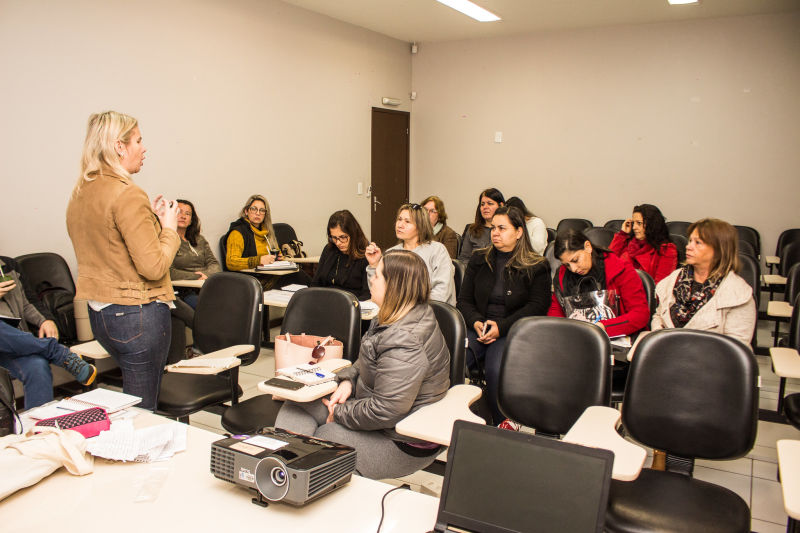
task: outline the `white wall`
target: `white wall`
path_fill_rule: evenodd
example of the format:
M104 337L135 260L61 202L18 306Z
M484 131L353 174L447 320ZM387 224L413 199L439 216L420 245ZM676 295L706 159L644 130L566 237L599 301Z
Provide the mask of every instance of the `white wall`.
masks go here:
M431 194L442 195L456 232L472 219L479 191L494 185L507 196L517 195L552 228L564 217L590 218L599 226L609 219L629 216L633 205L646 202L658 205L668 219L692 221L710 215L760 230L765 254L772 254L780 230L799 226L800 166L800 13L596 29L444 43L422 43L412 61L412 89L418 93L412 112L411 193L416 200ZM494 143L494 131L503 131L504 143Z
M65 226L65 209L76 177L86 124L89 114L111 108L138 117L148 153L143 169L134 179L152 196L158 193L193 200L203 222L203 232L214 244L250 194L262 193L271 201L274 221L290 222L312 252L321 252L328 215L335 210L349 207L369 232L369 200L356 196L357 181L369 182L371 106L380 106L381 96L404 96L410 91L411 65L408 44L272 0L143 0L135 2L100 0L0 0L0 174L4 188L0 217L0 254L13 256L36 251L53 251L65 256L74 270L74 256Z

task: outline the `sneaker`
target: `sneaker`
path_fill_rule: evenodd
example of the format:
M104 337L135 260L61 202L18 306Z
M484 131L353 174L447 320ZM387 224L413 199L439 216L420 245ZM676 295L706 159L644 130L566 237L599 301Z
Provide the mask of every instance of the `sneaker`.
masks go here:
M496 427L507 430L516 431L520 431L520 424L513 421L507 418Z
M97 374L97 370L95 366L82 360L80 356L71 352L67 357L62 366L75 377L77 381L83 385L89 385L93 383Z

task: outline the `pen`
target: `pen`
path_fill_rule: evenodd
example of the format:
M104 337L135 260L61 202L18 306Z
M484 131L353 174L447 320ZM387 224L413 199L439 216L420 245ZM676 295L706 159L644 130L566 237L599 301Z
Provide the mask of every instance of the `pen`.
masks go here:
M324 378L325 376L325 374L318 372L317 373L316 371L315 376L319 378Z
M56 406L57 409L60 409L72 412L75 412L75 410L60 406Z
M484 323L484 325L482 329L481 337L485 336L488 327L488 323Z

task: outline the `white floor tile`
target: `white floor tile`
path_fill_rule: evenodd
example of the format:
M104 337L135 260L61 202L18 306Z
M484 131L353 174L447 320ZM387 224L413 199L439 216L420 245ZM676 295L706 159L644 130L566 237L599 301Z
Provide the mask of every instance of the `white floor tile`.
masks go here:
M753 460L753 477L756 477L773 481L777 481L777 467L776 463L767 462L763 461Z
M703 467L695 467L694 474L694 478L721 486L730 489L738 495L746 502L750 505L751 485L751 477Z
M240 373L238 381L240 387L244 390L250 389L256 387L259 382L264 381L264 377L258 376L257 375Z
M767 410L774 411L777 409L777 398L759 398L759 408Z
M192 425L199 424L208 427L212 427L222 429L221 422L221 416L216 414L205 411L200 411L191 415L190 416L190 424Z
M786 526L770 522L755 519L751 519L751 530L756 533L785 533L786 529Z
M756 444L760 446L775 447L777 440L784 439L800 439L800 431L789 425L762 421L759 421L758 428L758 432Z
M751 476L752 474L752 459L746 457L738 459L726 461L710 460L696 460L695 465L717 470L734 473L742 475Z
M772 463L777 464L777 455L775 447L769 447L765 446L755 445L747 456L749 458Z
M200 424L192 424L194 428L195 427L221 435L225 435L225 430L220 427L204 426L206 425Z
M753 483L751 512L752 518L763 520L780 524L785 524L788 518L784 509L780 484L776 481L771 481L758 478L753 478Z

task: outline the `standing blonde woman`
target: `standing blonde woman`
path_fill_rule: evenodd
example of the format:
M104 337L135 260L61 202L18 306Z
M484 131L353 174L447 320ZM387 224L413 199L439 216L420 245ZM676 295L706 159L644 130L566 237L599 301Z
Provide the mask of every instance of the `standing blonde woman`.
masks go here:
M161 378L169 347L171 327L168 303L175 299L169 276L169 268L180 245L177 229L178 202L167 202L160 194L151 204L146 193L133 182L132 175L141 170L145 152L137 119L120 113L108 111L90 116L83 152L80 175L67 209L67 227L78 262L77 298L89 300L89 320L96 339L117 360L122 372L124 392L142 397L141 408L155 410Z

